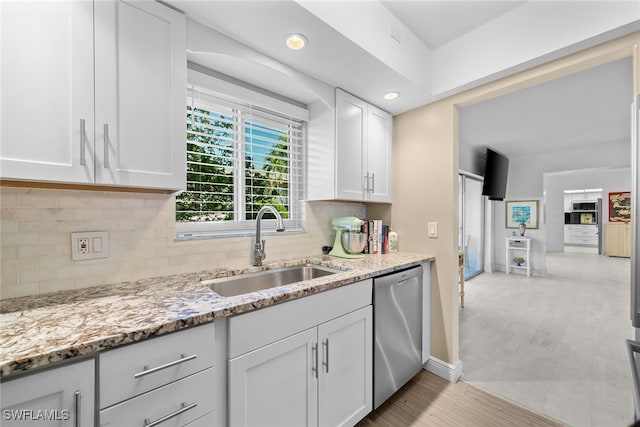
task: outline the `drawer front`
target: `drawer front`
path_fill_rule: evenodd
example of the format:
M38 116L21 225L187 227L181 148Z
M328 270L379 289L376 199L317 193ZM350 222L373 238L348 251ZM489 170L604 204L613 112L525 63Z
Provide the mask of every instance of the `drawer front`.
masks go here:
M595 237L584 236L582 237L575 237L572 239L572 243L576 244L580 244L597 245L598 241L597 236Z
M229 319L229 358L233 358L281 339L363 307L372 303L372 279L361 281L334 289L233 317Z
M100 419L99 426L104 427L139 427L156 422L163 427L180 427L199 419L214 410L214 369L210 368L206 370L113 406L105 410L100 411Z
M597 229L593 228L594 229L576 229L572 230L572 235L575 236L597 236Z
M210 323L155 338L148 339L128 346L108 351L99 355L100 401L101 409L200 371L214 365L214 324Z

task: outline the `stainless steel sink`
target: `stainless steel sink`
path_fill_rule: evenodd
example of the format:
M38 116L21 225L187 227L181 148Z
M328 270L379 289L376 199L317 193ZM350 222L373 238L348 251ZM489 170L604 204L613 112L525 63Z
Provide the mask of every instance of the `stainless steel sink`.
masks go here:
M215 292L222 296L229 297L258 291L280 286L299 282L338 273L340 270L313 264L306 264L306 265L276 269L222 278L206 280L200 282L207 286Z

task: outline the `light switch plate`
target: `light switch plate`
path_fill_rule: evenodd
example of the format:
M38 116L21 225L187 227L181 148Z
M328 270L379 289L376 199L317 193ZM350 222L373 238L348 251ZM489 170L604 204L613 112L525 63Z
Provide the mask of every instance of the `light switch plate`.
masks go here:
M437 238L438 234L437 226L437 222L428 222L428 237L431 238Z
M72 260L84 260L102 258L107 258L109 255L109 237L107 231L95 231L91 232L71 232L71 244Z

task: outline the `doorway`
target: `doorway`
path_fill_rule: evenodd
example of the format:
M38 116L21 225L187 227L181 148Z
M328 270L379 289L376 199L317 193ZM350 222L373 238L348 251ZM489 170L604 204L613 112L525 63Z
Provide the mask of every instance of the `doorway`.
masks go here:
M484 244L484 198L482 195L482 178L468 173L460 172L459 177L459 222L460 226L459 231L458 246L460 251L464 251L464 258L465 262L464 271L465 280L471 278L483 272L484 270L483 262L484 256L483 252Z

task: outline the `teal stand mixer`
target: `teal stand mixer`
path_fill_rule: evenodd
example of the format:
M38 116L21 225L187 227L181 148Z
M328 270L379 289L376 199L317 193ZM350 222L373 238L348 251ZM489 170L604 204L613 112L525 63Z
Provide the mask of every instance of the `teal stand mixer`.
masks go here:
M332 226L336 231L335 241L332 249L329 253L329 255L342 258L353 259L357 259L364 258L364 254L361 253L367 243L367 234L360 232L361 226L364 221L354 216L349 217L337 217L332 219Z

